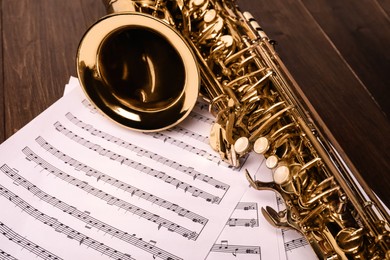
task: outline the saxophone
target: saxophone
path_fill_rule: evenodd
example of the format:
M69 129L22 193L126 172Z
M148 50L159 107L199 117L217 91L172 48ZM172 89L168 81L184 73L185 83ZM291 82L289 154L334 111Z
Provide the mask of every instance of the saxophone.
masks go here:
M280 212L268 207L262 209L263 216L275 227L296 229L303 234L320 259L390 259L389 215L349 161L340 157L330 141L328 131L306 100L300 89L276 53L273 44L250 13L241 11L233 0L103 0L109 13L88 30L80 44L77 56L78 74L81 85L92 103L105 114L116 122L129 128L141 131L160 131L180 122L189 114L199 94L208 102L210 112L216 116L210 135L210 145L223 159L234 167L239 167L247 153L252 151L266 158L266 166L273 172L273 182L265 182L253 179L247 171L246 176L252 187L258 190L273 190L281 196L287 208Z

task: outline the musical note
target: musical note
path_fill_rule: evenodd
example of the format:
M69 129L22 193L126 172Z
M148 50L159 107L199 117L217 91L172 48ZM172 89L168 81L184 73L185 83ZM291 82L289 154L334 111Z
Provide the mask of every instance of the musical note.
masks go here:
M200 110L204 110L208 111L209 109L209 104L201 101L197 101L195 105L195 108L198 108Z
M254 227L255 227L259 226L259 222L258 219L251 218L253 219L249 219L251 220L245 224L245 226L249 226L253 228Z
M278 208L281 206L284 206L284 202L282 197L278 195L276 196Z
M237 219L229 218L228 222L227 220L227 225L232 226L236 226Z

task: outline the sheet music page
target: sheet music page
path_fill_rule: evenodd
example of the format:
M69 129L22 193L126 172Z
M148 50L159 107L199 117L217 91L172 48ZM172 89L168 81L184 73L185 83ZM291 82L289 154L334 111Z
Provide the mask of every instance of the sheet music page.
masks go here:
M168 131L148 134L131 131L115 124L98 113L85 98L78 87L57 102L0 146L0 256L6 259L155 259L204 259L249 185L242 171L232 169L220 160L217 154L209 148L208 137L212 117L206 114L204 107L198 106L182 124ZM245 165L250 172L256 172L259 167L258 159L249 157Z

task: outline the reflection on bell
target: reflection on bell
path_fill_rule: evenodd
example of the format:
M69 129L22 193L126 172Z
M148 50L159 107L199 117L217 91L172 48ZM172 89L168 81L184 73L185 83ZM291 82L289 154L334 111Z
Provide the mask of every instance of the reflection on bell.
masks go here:
M83 89L90 100L98 109L116 122L132 129L142 131L157 131L166 129L181 122L189 113L195 104L198 94L200 83L200 78L195 58L190 48L182 37L173 29L162 21L146 14L126 12L122 12L105 16L87 31L80 44L77 57L78 75Z

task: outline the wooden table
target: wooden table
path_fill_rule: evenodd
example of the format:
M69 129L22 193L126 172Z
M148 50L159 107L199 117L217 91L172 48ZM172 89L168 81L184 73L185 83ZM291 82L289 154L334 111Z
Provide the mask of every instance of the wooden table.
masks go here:
M270 37L278 42L277 50L289 70L345 152L369 184L387 205L390 205L390 126L389 122L390 110L390 50L390 0L272 0L240 0L241 9L250 10ZM100 17L106 13L101 1L91 0L2 0L1 5L2 52L0 53L2 68L0 72L0 95L2 104L0 108L0 142L7 138L62 96L64 86L71 75L75 76L75 55L79 41L87 28Z

